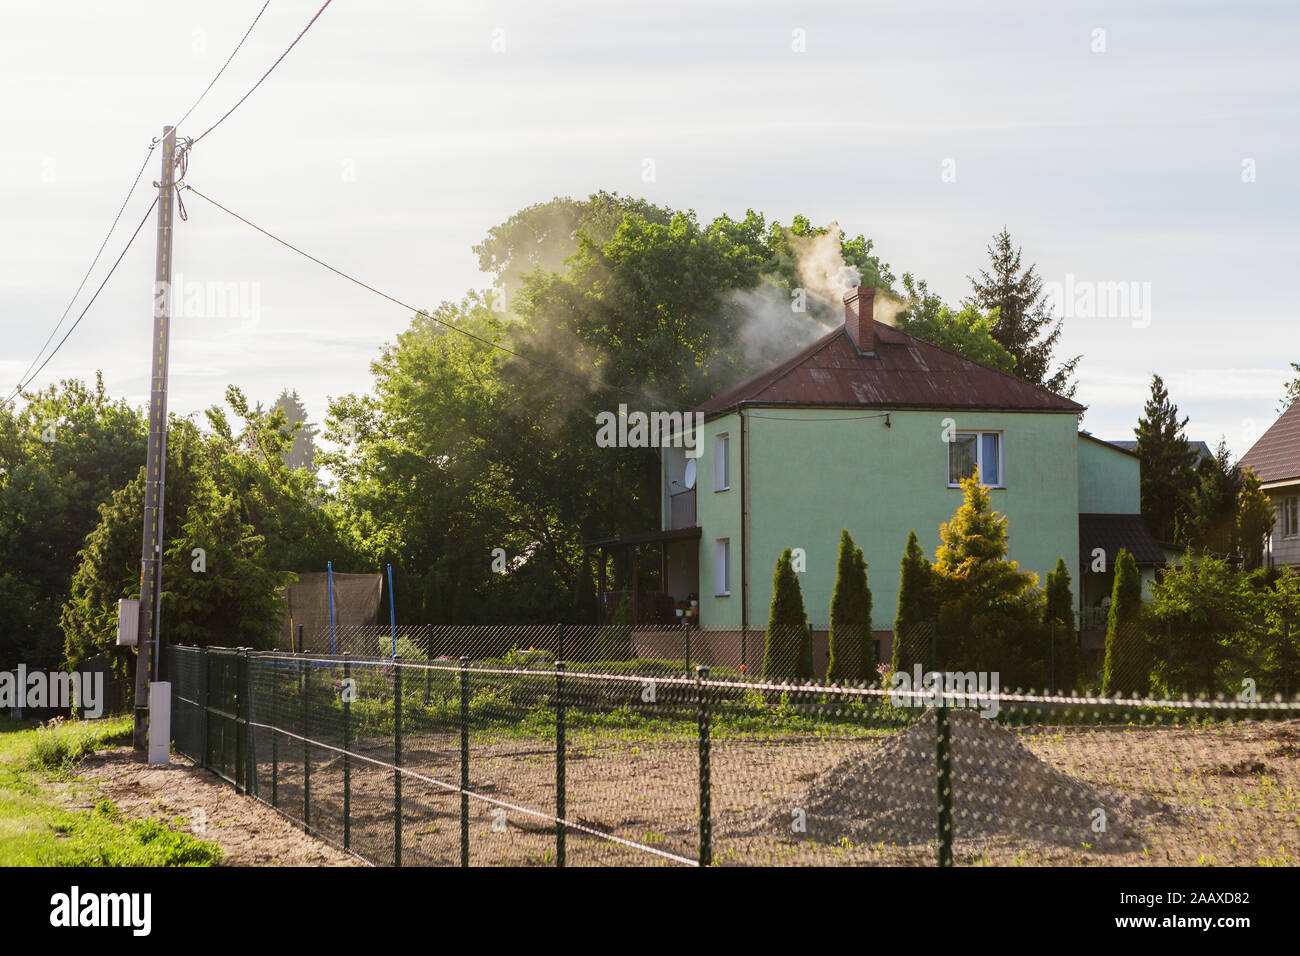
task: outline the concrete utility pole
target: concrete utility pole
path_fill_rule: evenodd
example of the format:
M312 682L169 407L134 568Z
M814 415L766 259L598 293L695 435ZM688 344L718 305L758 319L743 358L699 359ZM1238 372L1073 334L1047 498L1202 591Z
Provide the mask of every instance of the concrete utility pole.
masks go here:
M176 135L174 126L164 126L162 141L161 177L158 186L157 244L154 295L154 325L142 553L142 561L136 670L133 747L135 751L144 752L148 745L149 710L148 703L150 681L158 679L160 658L160 605L164 540L164 512L167 436L167 384L170 314L174 188L174 171L176 163Z

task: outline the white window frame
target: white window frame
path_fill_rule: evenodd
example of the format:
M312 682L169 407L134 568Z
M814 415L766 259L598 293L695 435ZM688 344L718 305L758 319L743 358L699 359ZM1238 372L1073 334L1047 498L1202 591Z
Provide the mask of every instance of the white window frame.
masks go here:
M1300 536L1300 495L1290 495L1283 499L1283 505L1281 511L1281 530L1283 538L1292 538Z
M715 539L714 572L714 591L715 597L727 597L731 595L730 582L731 561L730 552L730 538L725 538Z
M1007 467L1005 434L1003 430L991 429L978 430L967 429L954 431L954 436L976 435L976 462L981 478L981 485L986 488L1001 489L1006 487L1006 473ZM991 435L997 436L999 465L999 482L991 483L984 480L983 454L984 436ZM960 483L949 480L951 473L951 454L955 441L946 442L947 452L945 463L945 477L948 489L960 488Z
M722 492L730 490L729 439L729 433L723 433L715 436L714 447L714 479L713 483L715 492Z

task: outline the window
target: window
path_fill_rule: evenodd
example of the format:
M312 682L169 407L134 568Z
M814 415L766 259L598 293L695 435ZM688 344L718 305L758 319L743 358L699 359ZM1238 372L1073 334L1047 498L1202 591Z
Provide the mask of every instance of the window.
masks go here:
M948 444L948 485L955 488L963 480L971 476L978 467L982 484L989 487L1004 487L1002 444L1002 432L958 432Z
M1282 499L1282 509L1281 520L1283 537L1295 537L1300 534L1300 496L1293 496Z
M714 452L714 491L725 491L730 489L729 472L729 437L726 433L715 437Z
M715 546L714 591L716 596L730 596L730 539L716 539Z

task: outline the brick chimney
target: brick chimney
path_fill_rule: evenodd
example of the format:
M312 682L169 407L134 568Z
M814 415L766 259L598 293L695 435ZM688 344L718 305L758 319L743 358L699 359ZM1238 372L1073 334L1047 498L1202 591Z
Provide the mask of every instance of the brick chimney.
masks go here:
M861 354L874 354L874 343L873 322L875 286L858 286L845 293L843 299L845 307L845 327Z

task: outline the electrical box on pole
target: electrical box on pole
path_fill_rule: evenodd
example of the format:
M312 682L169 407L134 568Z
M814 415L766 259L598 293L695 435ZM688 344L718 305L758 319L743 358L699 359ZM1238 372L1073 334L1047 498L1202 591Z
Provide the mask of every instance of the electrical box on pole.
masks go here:
M167 383L171 294L174 175L177 159L175 127L164 126L162 140L161 177L158 183L157 243L153 306L151 376L148 432L136 673L133 748L140 753L148 746L150 682L157 679L160 653L160 626L159 615L164 544L164 515L167 435Z

